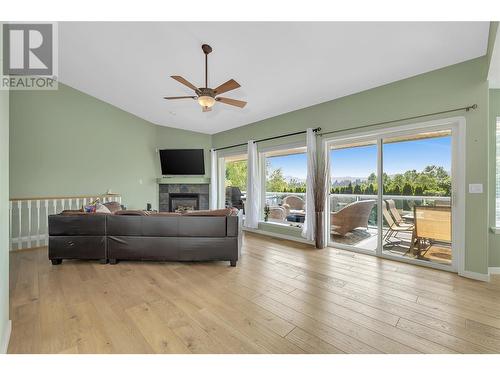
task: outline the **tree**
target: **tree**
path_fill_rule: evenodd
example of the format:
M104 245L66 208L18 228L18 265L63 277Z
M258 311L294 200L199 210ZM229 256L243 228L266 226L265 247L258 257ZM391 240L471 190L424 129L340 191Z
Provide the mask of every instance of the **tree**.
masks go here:
M246 191L247 175L247 162L245 159L240 161L234 161L226 163L225 177L225 186L232 186L239 187L241 191Z
M352 184L350 181L349 183L345 190L345 194L351 194L353 193L353 189Z
M402 195L407 195L405 196L412 195L413 195L413 189L410 183L406 182L403 187L402 191Z
M367 181L369 184L373 184L377 182L377 178L375 173L372 172L369 176L368 175Z
M370 183L366 188L364 192L367 195L373 195L375 193L374 188L374 187L373 183Z
M420 196L451 196L451 177L444 167L434 165L430 165L425 167L422 171L412 170L408 170L403 173L390 176L384 173L382 177L384 194L402 195L409 196L415 195ZM376 173L371 173L366 180L357 180L353 188L351 181L347 180L339 182L335 182L337 185L335 189L335 194L361 194L360 191L365 194L377 194L378 190Z
M413 170L409 170L404 173L403 175L405 182L410 184L411 185L416 178L418 174L418 173L414 168Z
M275 192L283 192L287 191L288 184L284 177L283 172L281 167L270 172L270 175L267 180L266 185L266 191Z

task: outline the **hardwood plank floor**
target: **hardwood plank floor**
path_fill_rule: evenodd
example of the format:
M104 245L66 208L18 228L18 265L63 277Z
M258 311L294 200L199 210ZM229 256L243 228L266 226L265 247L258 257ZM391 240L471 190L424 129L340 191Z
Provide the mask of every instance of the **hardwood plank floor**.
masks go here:
M500 353L500 278L494 278L490 284L462 278L454 274L330 248L317 250L303 244L246 233L243 240L242 258L235 269L226 262L185 263L123 262L116 265L102 265L97 262L65 261L61 266L52 266L48 260L46 248L11 253L10 279L12 332L9 353Z

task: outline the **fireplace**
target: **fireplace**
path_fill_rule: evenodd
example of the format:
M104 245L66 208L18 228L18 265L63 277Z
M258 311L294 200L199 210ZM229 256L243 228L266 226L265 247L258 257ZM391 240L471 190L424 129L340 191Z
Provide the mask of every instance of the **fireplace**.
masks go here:
M205 210L209 208L209 184L198 184L160 183L159 188L159 210L165 212L173 212L181 206L186 207L191 210L191 206L195 210Z
M189 210L190 211L199 209L199 194L172 193L169 196L169 206L170 212Z

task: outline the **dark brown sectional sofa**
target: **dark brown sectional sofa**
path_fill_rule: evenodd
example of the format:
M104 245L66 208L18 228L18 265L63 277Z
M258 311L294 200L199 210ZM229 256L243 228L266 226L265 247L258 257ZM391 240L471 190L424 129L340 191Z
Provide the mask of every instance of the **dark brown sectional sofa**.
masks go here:
M121 260L191 261L228 261L234 267L239 257L241 240L240 215L222 215L210 216L210 212L202 212L197 217L195 212L188 215L177 215L103 214L83 214L74 213L53 215L49 215L49 258L53 264L60 264L63 259L94 259L114 264Z

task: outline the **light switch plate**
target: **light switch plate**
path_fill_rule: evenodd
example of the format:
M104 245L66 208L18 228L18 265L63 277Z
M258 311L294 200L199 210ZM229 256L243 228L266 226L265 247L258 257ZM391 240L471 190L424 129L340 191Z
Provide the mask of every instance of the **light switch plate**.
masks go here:
M474 194L479 194L483 193L483 184L469 184L469 193Z

